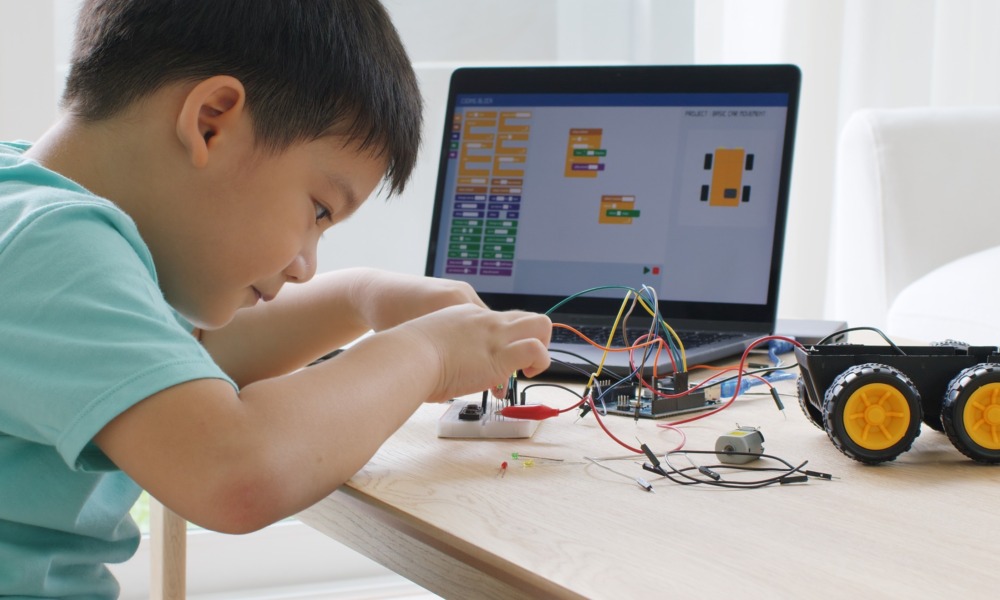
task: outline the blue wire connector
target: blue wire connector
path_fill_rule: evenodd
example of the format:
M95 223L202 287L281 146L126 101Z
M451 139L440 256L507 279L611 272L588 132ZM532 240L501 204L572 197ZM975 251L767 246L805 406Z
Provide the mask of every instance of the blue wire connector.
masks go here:
M796 374L786 371L774 371L762 377L768 382L773 383L784 380L797 378ZM720 395L723 397L732 397L736 389L736 379L731 379L720 384ZM760 385L764 383L757 378L744 376L741 381L739 393L742 394L755 385Z
M793 345L785 340L773 339L768 341L768 358L773 365L781 364L778 355L790 352L793 350Z

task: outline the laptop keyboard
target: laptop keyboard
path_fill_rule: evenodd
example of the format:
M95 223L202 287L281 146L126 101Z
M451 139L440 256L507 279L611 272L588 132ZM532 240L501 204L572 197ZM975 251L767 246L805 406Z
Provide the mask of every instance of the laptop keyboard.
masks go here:
M745 337L738 333L676 330L685 348L693 348ZM589 338L598 343L603 344L607 341L611 331L611 326L587 326L578 329ZM552 341L559 343L573 343L586 344L587 342L583 340L574 333L562 328L554 328L552 334ZM628 341L634 343L636 339L648 333L648 328L628 328L626 332ZM626 344L619 329L613 344L618 346Z

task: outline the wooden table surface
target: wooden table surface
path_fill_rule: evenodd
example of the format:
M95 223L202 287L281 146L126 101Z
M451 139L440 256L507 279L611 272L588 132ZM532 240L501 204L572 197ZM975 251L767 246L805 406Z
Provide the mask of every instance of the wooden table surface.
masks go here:
M807 421L797 404L794 381L783 383L785 414L778 411L769 395L743 396L725 411L684 427L689 450L714 450L715 439L741 425L760 427L766 452L796 464L808 459L808 468L833 474L838 479L753 489L731 489L679 485L645 472L636 463L641 457L604 464L651 481L655 491L651 494L626 478L586 462L584 456L622 456L630 454L602 432L592 415L578 421L576 410L543 422L530 440L458 440L437 438L435 424L447 406L424 405L347 485L300 515L301 520L445 598L812 598L835 597L876 598L994 598L998 594L1000 535L1000 468L975 464L955 450L944 435L924 426L912 449L893 462L873 467L854 462L835 449L825 433ZM616 435L633 446L639 438L660 454L675 445L678 437L653 421L610 416L605 421ZM527 400L559 407L571 405L574 397L555 389L535 388ZM563 459L563 463L526 466L510 457L511 453ZM496 477L501 462L510 464L505 477Z

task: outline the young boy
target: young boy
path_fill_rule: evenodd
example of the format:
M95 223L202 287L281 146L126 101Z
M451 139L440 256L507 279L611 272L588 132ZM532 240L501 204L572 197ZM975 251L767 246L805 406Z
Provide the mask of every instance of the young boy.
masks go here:
M188 521L222 532L249 532L291 515L326 496L351 477L420 404L496 387L517 369L530 376L545 369L551 324L544 315L490 312L467 285L360 269L315 275L317 240L329 227L349 217L383 181L392 193L404 188L419 144L420 102L414 75L396 32L377 0L87 0L81 9L76 45L63 103L66 115L35 144L0 144L0 474L0 595L43 597L115 597L119 590L103 563L126 560L135 550L139 535L127 513L142 487ZM376 331L333 359L302 370L303 366L369 330Z

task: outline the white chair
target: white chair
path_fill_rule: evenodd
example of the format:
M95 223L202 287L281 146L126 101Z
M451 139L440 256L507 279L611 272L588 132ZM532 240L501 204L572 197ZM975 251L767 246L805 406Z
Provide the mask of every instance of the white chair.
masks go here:
M993 300L1000 295L1000 279L996 274L1000 261L1000 107L873 109L856 112L843 127L838 150L825 317L847 320L850 326L875 326L903 339L932 341L955 339L977 344L1000 345L1000 313Z

